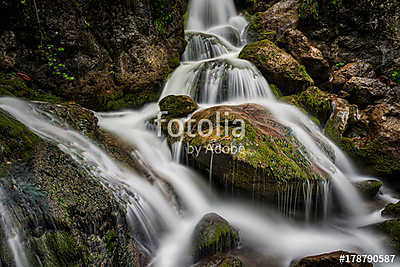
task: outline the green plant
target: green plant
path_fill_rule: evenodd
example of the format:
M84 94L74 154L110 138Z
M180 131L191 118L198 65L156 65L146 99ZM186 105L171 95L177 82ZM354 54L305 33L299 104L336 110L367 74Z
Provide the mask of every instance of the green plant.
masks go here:
M300 2L299 15L301 19L306 20L318 20L319 16L319 6L318 1L314 0L301 0Z
M52 74L61 77L66 80L71 81L75 80L75 77L69 75L65 64L57 62L57 57L61 55L61 54L65 52L65 48L61 47L56 47L52 44L47 43L49 44L43 45L39 45L38 48L46 58L48 67L52 70ZM46 38L43 40L47 42L50 41Z
M397 70L393 71L393 72L391 76L391 80L399 84L400 84L400 70Z
M345 66L345 63L344 62L340 62L335 65L335 66L339 68L341 68Z

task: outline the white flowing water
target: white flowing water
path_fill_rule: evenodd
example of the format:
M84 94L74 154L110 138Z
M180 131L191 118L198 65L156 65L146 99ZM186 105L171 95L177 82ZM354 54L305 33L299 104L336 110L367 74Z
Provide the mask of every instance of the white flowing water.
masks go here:
M13 254L14 260L17 267L27 267L29 266L28 262L23 245L20 239L20 235L19 230L13 220L6 206L6 196L4 190L0 187L0 225L4 232L7 239L7 242L12 254Z
M149 104L141 110L98 114L100 126L135 146L140 157L158 176L166 180L173 188L183 206L181 214L172 205L162 188L125 168L85 137L74 131L60 127L36 111L32 105L12 98L0 98L0 107L9 113L39 135L53 142L70 155L104 185L115 190L117 197L122 191L131 196L127 214L133 230L143 232L145 237L139 240L152 258L151 266L168 267L191 266L190 247L192 230L206 213L215 212L224 217L240 230L241 238L244 245L252 247L267 258L273 258L277 266L287 267L292 260L300 257L339 250L357 251L369 254L390 254L374 235L358 228L365 223L368 214L361 199L350 182L357 174L345 156L321 131L310 119L295 107L277 102L263 76L251 63L237 58L243 43L242 38L246 24L245 19L237 14L232 0L193 0L190 4L190 13L187 29L189 44L184 54L182 64L173 74L165 86L162 97L171 94L188 94L205 106L212 104L236 104L246 102L253 102L263 105L283 124L289 127L302 144L315 164L331 176L331 180L315 184L304 184L304 195L300 196L299 188L293 187L279 197L277 210L267 207L259 209L242 201L220 199L207 185L206 179L182 164L182 142L174 144L172 154L166 140L158 137L146 122L158 112L157 103ZM323 223L311 224L289 221L287 217L294 217L296 212L296 200L302 196L305 201L305 218L311 220L317 209L322 209ZM346 213L346 221L328 220L330 197L332 190L338 195L337 200ZM335 160L329 157L322 147L331 147L335 155ZM212 180L212 162L211 158L208 180Z

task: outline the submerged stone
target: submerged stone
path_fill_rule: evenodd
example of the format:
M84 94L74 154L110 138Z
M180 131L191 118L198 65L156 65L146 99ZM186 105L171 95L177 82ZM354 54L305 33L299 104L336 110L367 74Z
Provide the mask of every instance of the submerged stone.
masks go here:
M350 256L350 260L352 255L356 255L357 256L359 254L342 251L337 251L335 252L329 253L313 256L306 257L298 261L291 264L291 267L318 267L322 266L327 267L373 267L373 263L349 263L343 262L341 261L341 257L342 255L346 256Z

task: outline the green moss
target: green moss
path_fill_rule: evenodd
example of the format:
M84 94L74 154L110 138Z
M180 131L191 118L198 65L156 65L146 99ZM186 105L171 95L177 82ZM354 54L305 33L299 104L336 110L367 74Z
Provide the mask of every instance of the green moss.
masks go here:
M198 107L198 106L189 96L183 95L171 95L164 97L159 103L160 111L168 112L167 116L172 118L176 118L185 116L195 111Z
M118 237L117 233L113 230L108 230L105 236L105 240L107 248L110 252L114 251L117 245Z
M270 88L274 95L278 98L282 97L282 94L277 86L273 84L270 84Z
M322 93L318 87L313 86L308 88L307 90L302 92L297 99L299 104L306 110L323 122L323 123L327 121L332 111L332 101L327 95Z
M395 203L397 204L388 204L382 212L382 215L394 218L400 218L400 202Z
M4 159L8 160L15 159L22 159L26 162L30 161L30 160L35 149L36 144L40 141L39 137L34 134L27 128L22 124L17 121L1 110L0 111L0 146L1 152L0 159Z
M391 238L392 246L396 251L398 253L400 253L400 220L398 219L394 220L389 220L384 222L377 225L377 228L384 232Z
M124 95L122 92L113 94L103 94L98 97L98 101L100 106L104 110L119 110L125 108L137 108L142 106L147 103L156 102L160 94L155 92L144 91L136 94L129 93Z
M14 73L10 73L6 74L4 73L0 73L0 96L10 96L24 98L30 100L43 101L53 103L57 103L62 102L60 98L50 94L46 93L41 90L32 89L32 88L28 86L26 81L19 77Z
M77 242L71 233L59 231L52 233L46 233L44 237L47 248L47 263L52 265L56 267L60 266L79 266L81 256L79 248Z
M249 18L250 24L250 31L251 31L257 34L256 38L254 38L258 41L265 40L265 39L273 41L277 38L276 37L277 33L275 31L265 30L263 26L263 21L262 17L263 13L259 12Z
M178 55L175 56L169 59L168 64L171 69L173 69L177 68L180 64L180 59Z

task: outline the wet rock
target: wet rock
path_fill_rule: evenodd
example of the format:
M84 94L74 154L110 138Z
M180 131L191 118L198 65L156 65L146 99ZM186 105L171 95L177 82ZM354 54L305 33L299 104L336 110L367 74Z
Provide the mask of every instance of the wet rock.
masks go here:
M249 40L254 42L265 39L275 39L275 34L278 37L286 30L290 28L296 28L299 20L297 9L299 5L298 1L292 0L286 0L284 1L280 1L269 8L263 12L259 12L250 17L250 23L248 31L249 33ZM273 37L270 33L274 33Z
M165 112L167 112L166 116L176 118L184 117L192 113L197 109L198 109L198 105L197 104L193 99L186 95L171 95L164 97L159 103L160 111Z
M369 228L384 234L389 238L388 242L388 246L392 248L396 253L400 253L400 219L396 219L392 220L389 220L369 226Z
M96 265L117 263L129 266L145 266L147 261L145 253L141 250L127 227L126 209L125 203L116 197L111 189L105 186L84 168L68 155L64 154L58 147L38 137L24 126L3 112L0 112L0 129L2 136L7 137L7 142L0 142L2 147L0 170L2 177L0 184L6 194L7 203L12 209L20 229L24 229L24 244L29 262L33 265L54 266L64 266L68 264L79 265ZM7 246L3 246L0 240L0 252L2 262L8 254ZM110 231L115 231L113 238L109 239ZM12 154L2 153L13 150Z
M328 80L329 76L329 66L328 62L324 58L322 52L317 48L313 46L307 37L300 31L296 29L287 29L283 34L278 41L279 45L287 51L291 53L299 62L305 66L308 72L314 80L321 82Z
M343 87L346 82L348 81L353 77L374 78L375 78L375 73L371 64L364 62L353 62L355 63L350 63L346 65L342 68L334 72L332 76L332 80L331 82L334 87L339 89Z
M382 216L394 218L396 218L400 219L400 202L398 202L394 204L388 204L382 212Z
M370 104L374 104L378 100L383 98L387 94L390 89L383 83L379 80L375 79L356 77L353 77L345 83L344 88L350 95L349 97L351 102L357 104L361 108L365 107Z
M197 225L194 231L192 239L193 239L193 258L195 263L202 259L211 257L217 254L227 252L235 248L239 245L240 239L238 231L231 226L227 221L218 215L214 213L209 213L204 216ZM224 261L230 262L232 264L240 264L240 261L234 258L232 259L225 258ZM235 266L242 266L240 265L232 265Z
M307 257L300 260L291 264L291 267L317 267L321 266L328 267L373 267L373 264L369 263L342 263L340 260L340 256L343 255L348 256L357 255L359 254L342 251L336 251L338 252L334 252L320 255Z
M192 131L187 133L183 142L188 144L184 147L189 159L189 164L206 172L212 171L210 175L213 184L221 188L234 188L235 192L263 200L275 201L278 193L287 191L290 186L307 181L317 181L326 175L311 163L304 148L287 127L281 124L268 113L263 107L253 104L245 104L237 106L218 106L196 112L192 117L196 122L192 126ZM208 132L208 126L201 132L196 132L202 119L207 119L214 123ZM217 113L220 117L220 126L216 123L217 119ZM194 153L193 148L200 149L199 153ZM228 124L226 136L224 127ZM220 132L218 135L218 127Z
M313 84L314 82L307 72L304 66L300 65L293 57L278 47L272 42L268 40L264 40L262 41L258 41L244 47L240 54L240 58L252 62L261 72L268 81L278 86L282 93L286 95L303 91Z
M325 130L326 135L336 142L339 146L361 165L366 173L382 176L395 179L399 175L400 169L400 155L397 148L400 144L400 108L398 104L383 103L373 106L361 111L354 105L350 105L346 100L339 98L333 98L334 107L334 111L327 123Z
M358 190L365 198L370 199L374 199L377 195L379 193L380 189L382 186L382 182L378 180L367 180L363 181L360 181L355 183L355 186Z

